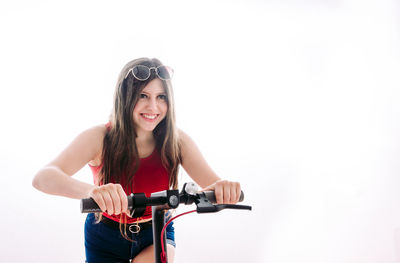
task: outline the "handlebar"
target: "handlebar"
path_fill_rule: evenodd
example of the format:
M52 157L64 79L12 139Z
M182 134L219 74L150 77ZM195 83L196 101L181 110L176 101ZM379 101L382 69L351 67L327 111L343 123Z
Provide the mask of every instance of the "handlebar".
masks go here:
M135 217L139 217L142 212L144 211L147 206L155 206L168 205L168 208L177 208L180 203L188 205L195 203L197 206L197 213L217 212L225 208L236 209L242 209L251 210L251 206L233 205L224 204L218 205L214 205L216 202L216 197L214 191L209 191L197 192L197 186L193 183L186 183L180 193L176 190L169 190L153 193L150 197L146 197L144 193L136 193L128 196L128 210L131 211L131 216ZM81 212L85 213L102 212L96 202L91 198L81 199ZM241 203L244 199L244 194L242 190L239 200Z

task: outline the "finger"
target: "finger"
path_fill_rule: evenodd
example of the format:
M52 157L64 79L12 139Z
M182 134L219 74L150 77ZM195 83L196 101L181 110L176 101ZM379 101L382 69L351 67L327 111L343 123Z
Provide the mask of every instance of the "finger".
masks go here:
M236 190L237 196L236 203L239 202L241 194L241 187L239 182L237 182L236 185Z
M114 210L112 198L110 194L107 189L108 188L104 188L102 192L102 195L106 205L106 212L110 215L112 215L114 212Z
M225 183L223 187L223 191L224 195L223 200L223 204L229 204L230 202L230 189L229 184L227 184Z
M125 192L120 184L117 184L117 189L121 202L121 213L127 213L128 211L128 203L127 196Z
M236 187L234 183L231 183L230 186L230 202L228 203L233 204L234 204L238 201L235 200L237 200L237 196Z
M109 186L108 191L111 197L111 198L113 205L113 212L115 215L119 215L121 212L121 200L118 192L117 187L114 183L113 185Z
M90 196L97 204L101 210L102 212L106 212L106 205L102 195L101 194L98 189L94 189L90 195Z
M214 192L216 199L217 204L222 204L223 202L223 191L219 184L216 184L215 187Z

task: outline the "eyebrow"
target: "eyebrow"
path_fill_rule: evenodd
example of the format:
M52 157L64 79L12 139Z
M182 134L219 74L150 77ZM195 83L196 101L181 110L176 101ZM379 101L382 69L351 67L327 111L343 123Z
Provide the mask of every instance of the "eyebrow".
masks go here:
M159 92L161 93L156 93L156 95L167 95L166 92ZM140 92L143 93L147 95L150 95L150 93L145 91Z

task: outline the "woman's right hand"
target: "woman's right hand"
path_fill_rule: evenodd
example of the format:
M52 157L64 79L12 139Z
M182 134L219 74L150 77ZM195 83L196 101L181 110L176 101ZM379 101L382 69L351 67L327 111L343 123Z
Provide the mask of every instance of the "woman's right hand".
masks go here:
M110 215L118 215L122 213L128 213L128 205L127 196L125 192L120 184L114 184L110 183L105 185L100 186L96 186L89 192L88 196L94 199L94 200L98 205L100 209Z

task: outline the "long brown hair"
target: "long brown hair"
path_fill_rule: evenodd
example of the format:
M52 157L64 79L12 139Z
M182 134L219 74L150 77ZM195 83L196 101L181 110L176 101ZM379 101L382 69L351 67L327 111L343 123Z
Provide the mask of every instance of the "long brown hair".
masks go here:
M152 69L149 79L143 81L137 80L131 73L125 78L128 71L133 67L137 65L144 65L150 67L156 67L163 64L157 59L141 58L127 63L121 72L118 79L114 96L114 105L110 120L111 126L104 137L102 157L103 165L99 175L99 184L116 183L121 183L123 176L127 185L131 183L140 161L136 144L136 140L135 124L133 118L133 110L143 89L149 82L158 77ZM181 162L180 149L176 124L173 93L171 82L170 80L161 80L166 93L168 109L165 117L152 132L156 141L156 147L160 154L162 162L164 166L170 174L169 183L170 189L177 189L178 185L178 181L177 177L179 165Z
M149 82L158 77L153 69L148 80L142 81L135 78L131 73L125 78L128 71L137 65L143 65L149 67L156 67L163 64L157 59L141 58L129 62L124 67L119 75L115 90L113 109L110 118L110 126L106 133L103 141L102 162L102 167L99 173L97 185L101 185L109 183L120 183L126 189L131 189L132 181L135 174L138 169L140 160L136 143L136 139L135 124L133 118L133 111L135 106L142 91ZM181 156L180 147L176 123L172 85L170 80L161 80L166 94L166 99L168 107L165 118L157 125L153 132L156 143L156 149L160 152L161 160L163 165L169 173L169 189L178 189L178 171L181 160ZM125 227L125 233L122 233L121 223L120 227L122 235L129 240L126 234L126 217L124 221L121 215L121 221L123 221Z

